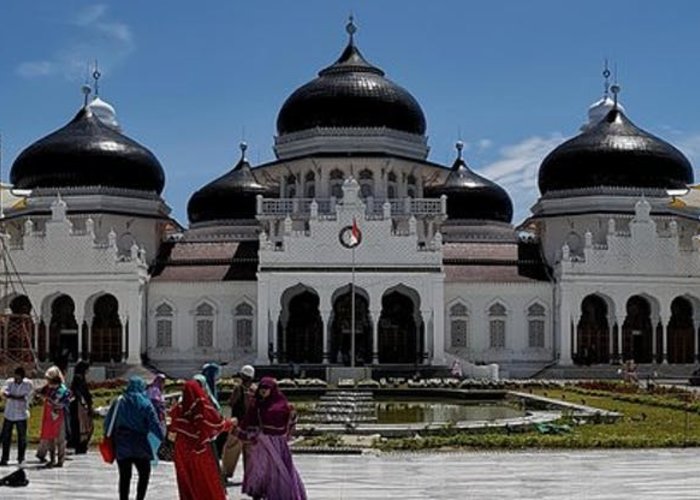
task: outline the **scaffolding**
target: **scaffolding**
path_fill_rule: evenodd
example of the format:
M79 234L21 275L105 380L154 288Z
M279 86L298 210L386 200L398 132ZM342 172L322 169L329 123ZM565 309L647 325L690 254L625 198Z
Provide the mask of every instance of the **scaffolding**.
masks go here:
M0 310L0 377L10 377L18 366L23 366L28 376L37 376L39 371L38 359L34 343L36 319L33 315L33 309L26 290L19 274L12 260L7 243L9 236L5 233L4 216L4 201L10 194L10 186L4 184L0 181L0 271L2 275L0 284L2 295L2 306ZM16 307L13 311L12 304L20 297L26 297L22 307ZM0 180L2 170L2 139L0 135Z

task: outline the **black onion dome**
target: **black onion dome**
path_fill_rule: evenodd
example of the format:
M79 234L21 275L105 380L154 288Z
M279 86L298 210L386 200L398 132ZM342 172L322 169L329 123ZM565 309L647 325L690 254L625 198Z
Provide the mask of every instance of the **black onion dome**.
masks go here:
M271 189L258 183L253 174L249 163L244 154L246 147L242 143L241 148L243 153L239 161L232 170L196 191L189 200L187 209L190 222L194 224L209 221L237 219L255 219L256 213L256 198L258 194L269 196L272 194Z
M619 108L613 108L599 123L554 149L542 162L539 172L539 186L541 193L557 190L604 186L619 187L678 188L684 187L694 181L693 169L687 158L677 149L663 140L635 126Z
M510 223L513 215L513 206L510 197L502 187L490 180L474 172L468 167L461 154L462 145L458 143L459 154L452 167L450 173L443 184L426 189L427 196L439 196L443 194L447 196L447 214L449 219L462 219L489 220Z
M49 187L105 186L161 193L164 187L165 179L163 168L153 153L140 144L101 122L88 107L83 107L68 124L29 146L17 157L11 169L10 180L15 187L26 189Z
M281 108L277 121L277 129L279 135L320 127L384 127L410 133L424 135L426 128L425 117L420 106L414 97L405 89L384 77L384 72L366 61L353 41L354 25L348 24L348 31L351 35L349 43L337 61L332 65L320 71L317 78L299 88L289 96Z

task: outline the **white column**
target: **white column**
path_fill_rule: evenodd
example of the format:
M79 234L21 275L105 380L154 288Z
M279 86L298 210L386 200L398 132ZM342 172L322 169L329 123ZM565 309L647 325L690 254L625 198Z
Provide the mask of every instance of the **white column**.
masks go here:
M432 310L422 309L421 312L421 316L424 328L423 329L423 337L422 341L423 347L423 352L428 352L428 357L425 361L426 364L433 364L434 352L434 342L432 324L431 317L432 319ZM422 352L421 354L420 360L423 361Z
M78 325L78 358L80 359L82 358L83 348L83 343L82 339L83 335L83 331L84 317L79 317L77 321Z
M372 309L370 312L373 323L372 342L372 364L378 364L379 360L378 358L379 352L378 353L379 327L379 322L381 313L381 309Z
M323 336L322 361L324 364L328 364L331 361L329 357L330 355L330 320L331 310L325 309L321 309L320 312L321 317L323 326L322 334Z
M624 322L627 316L623 315L621 316L617 316L617 339L618 351L617 355L618 355L620 361L624 361L623 331L622 333Z
M668 364L668 332L667 323L665 320L665 318L660 316L658 321L661 323L662 331L661 336L662 334L662 364ZM654 327L654 331L656 331L656 327Z
M36 354L38 351L38 342L39 326L41 319L42 318L37 318L37 320L33 322L32 348Z
M257 309L256 348L256 355L255 364L262 365L269 363L268 352L268 335L270 319L269 318L269 299L268 295L269 285L267 279L258 275L257 298Z
M138 348L138 342L137 345L137 352L133 352L134 335L131 331L137 329L136 325L129 325L129 315L120 315L120 319L122 324L122 351L124 359L120 361L126 361L133 364L140 362ZM126 348L128 343L128 349Z
M559 319L560 341L560 353L559 364L567 366L573 364L571 353L571 328L570 295L567 291L561 289L560 296L560 310Z
M574 357L578 356L578 325L580 321L582 315L579 308L573 315L572 332L573 339L572 352Z
M443 365L446 363L445 354L445 314L444 291L444 274L441 274L433 280L432 297L432 313L431 322L432 326L431 333L433 341L432 363L436 365Z

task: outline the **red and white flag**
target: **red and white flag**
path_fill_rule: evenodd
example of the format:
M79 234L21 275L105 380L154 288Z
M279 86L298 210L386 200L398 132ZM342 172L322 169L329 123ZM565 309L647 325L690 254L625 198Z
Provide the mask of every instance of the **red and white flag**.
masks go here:
M360 231L355 218L353 218L351 233L351 245L354 246L358 245L360 240Z

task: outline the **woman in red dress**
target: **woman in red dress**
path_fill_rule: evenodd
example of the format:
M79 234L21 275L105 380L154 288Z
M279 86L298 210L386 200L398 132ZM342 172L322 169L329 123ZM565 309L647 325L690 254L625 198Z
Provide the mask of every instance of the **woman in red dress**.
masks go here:
M211 443L220 433L228 431L232 425L230 420L225 420L213 405L198 382L191 380L184 384L182 400L170 411L171 423L168 431L176 434L174 459L180 500L225 500L226 496Z

